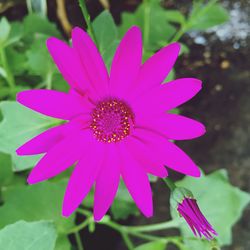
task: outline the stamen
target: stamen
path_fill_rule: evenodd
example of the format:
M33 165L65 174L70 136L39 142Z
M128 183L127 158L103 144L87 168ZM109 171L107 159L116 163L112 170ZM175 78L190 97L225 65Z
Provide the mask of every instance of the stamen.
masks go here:
M114 142L119 142L130 134L131 129L134 125L134 115L131 109L125 102L118 99L113 98L109 98L98 103L92 113L92 121L90 127L92 128L95 138L100 141L109 143Z

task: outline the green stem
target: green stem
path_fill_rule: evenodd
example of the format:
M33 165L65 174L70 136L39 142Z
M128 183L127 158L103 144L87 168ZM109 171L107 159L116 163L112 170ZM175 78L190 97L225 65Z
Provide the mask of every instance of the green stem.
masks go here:
M166 179L162 179L170 189L172 192L176 187L176 186L174 182L169 178L164 178Z
M78 250L84 250L84 248L80 237L79 232L75 232L75 237L77 245Z
M179 220L172 220L170 221L150 225L140 226L126 226L126 228L128 231L139 232L149 232L163 230L171 228L177 228L179 225Z
M129 250L134 250L135 249L132 242L129 237L128 234L127 234L123 232L121 232L121 235L124 241L124 243L125 243Z
M148 0L144 0L144 6L145 4L144 11L144 29L143 36L144 44L147 46L149 38L150 28L150 8Z
M171 237L167 238L158 236L150 235L143 232L156 231L172 228L176 228L179 224L179 220L174 220L162 223L152 224L153 225L137 226L127 226L121 225L113 221L103 219L105 220L100 221L99 223L107 226L111 228L120 233L123 239L129 250L134 250L134 247L132 242L129 237L129 235L146 240L151 241L159 241L159 240L163 241L167 243L172 241L172 240L176 238L177 237ZM92 216L91 212L88 211L81 208L78 208L78 212L86 216L90 219L92 220Z
M87 25L88 31L90 35L93 39L97 47L98 47L98 44L94 30L92 25L91 22L90 16L88 12L85 0L78 0L79 4L80 7L82 12Z
M1 48L0 51L1 60L7 76L6 77L7 82L10 88L13 89L15 86L15 80L9 67L9 65L6 55L4 48Z
M83 229L88 226L91 220L91 218L87 218L84 222L78 225L77 225L73 228L68 231L67 234L75 233Z
M84 209L80 208L78 208L77 211L82 214L86 216L87 217L91 217L92 215L92 213Z
M47 89L51 90L52 88L52 81L53 73L49 71L46 77L46 81Z
M186 31L186 28L183 24L182 27L179 29L171 40L170 43L176 42L183 36Z
M100 221L100 224L103 224L110 227L115 230L119 232L121 235L124 241L124 242L128 248L129 250L133 250L135 249L132 242L129 237L128 234L131 233L127 231L125 227L119 224L112 221Z
M198 2L196 7L192 14L192 19L198 18L197 17L197 15L202 16L209 10L209 7L214 5L218 0L210 0L206 6L206 8L202 8L203 6L203 2L205 1L200 1ZM189 19L186 24L182 24L181 28L179 29L171 40L170 43L175 42L177 42L188 30L189 29L191 20ZM195 5L193 2L193 6Z
M135 237L140 238L144 240L153 241L159 241L161 240L166 241L166 239L162 237L151 235L143 233L135 232L131 231L130 234Z

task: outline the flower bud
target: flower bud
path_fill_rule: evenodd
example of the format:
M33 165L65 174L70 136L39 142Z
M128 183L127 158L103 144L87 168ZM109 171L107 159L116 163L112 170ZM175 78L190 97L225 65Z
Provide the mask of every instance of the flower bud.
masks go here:
M214 237L214 235L218 235L211 225L209 223L198 207L196 200L193 195L188 189L180 187L180 188L176 187L178 188L175 188L171 195L171 199L170 202L172 207L178 211L179 215L185 219L192 231L196 237L200 237L205 236L207 240L212 240Z
M170 204L174 209L178 209L177 208L180 203L182 203L183 200L188 197L189 198L193 198L193 195L191 191L183 187L177 187L172 191L170 199Z

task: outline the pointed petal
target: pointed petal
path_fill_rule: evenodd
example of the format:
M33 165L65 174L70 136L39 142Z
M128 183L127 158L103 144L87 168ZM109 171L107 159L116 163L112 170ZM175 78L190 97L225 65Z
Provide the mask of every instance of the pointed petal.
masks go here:
M153 87L158 85L162 83L172 69L177 58L180 50L180 45L177 43L173 43L165 47L160 50L146 61L142 66L139 73L136 83L137 84L136 89L130 95L134 97L137 96L141 93L148 91Z
M89 102L87 102L85 98L79 99L81 98L75 98L74 95L66 94L66 93L53 90L26 90L18 93L17 97L17 101L23 105L35 111L43 114L49 116L65 120L69 120L81 114L88 113L89 109L91 106Z
M110 75L110 90L112 94L117 94L120 96L125 92L123 91L128 89L128 88L133 82L138 74L142 59L142 38L140 29L135 26L130 28L123 38L120 44L117 49L112 63Z
M117 150L116 144L111 144L109 145L105 145L109 147L108 148L107 156L103 164L101 171L100 171L96 180L95 190L94 203L94 217L95 221L100 221L107 211L111 205L117 192L120 180L120 163L119 156Z
M85 74L83 74L83 69L80 61L78 56L74 50L68 45L62 41L56 38L52 37L47 40L47 47L50 53L50 54L58 68L64 78L72 88L79 90L81 92L85 92L89 87L89 83Z
M181 78L183 79L178 79L155 87L151 89L143 94L140 94L130 101L133 105L136 112L140 111L140 113L144 111L144 113L147 112L147 114L157 114L165 112L166 110L170 110L186 102L196 95L200 91L202 87L202 83L200 80L192 78Z
M132 197L136 204L143 214L147 217L151 217L153 214L153 210L152 191L151 189L149 180L147 175L145 171L132 156L127 150L122 147L120 147L122 159L122 167L121 169L122 177L127 188Z
M41 154L47 152L54 146L62 140L70 133L79 131L80 129L84 127L84 123L83 125L82 122L73 120L65 124L60 125L49 129L38 135L27 142L17 149L16 151L18 155L32 155Z
M148 129L160 134L166 136L166 138L174 140L187 140L199 137L203 135L206 131L206 130L203 124L195 120L188 118L184 116L174 114L170 114L166 113L167 114L162 114L161 116L151 117L147 119L141 119L141 124L140 124L139 120L138 123L137 127L140 127Z
M163 160L166 166L176 171L190 176L199 177L200 175L200 171L199 169L193 161L178 147L174 144L175 143L170 142L162 136L151 131L144 129L136 129L134 132L135 135L146 143L152 153L153 154L160 159Z
M104 147L103 143L100 143L96 141L90 144L86 155L82 157L78 164L76 166L71 176L67 186L64 198L63 205L63 216L67 217L71 215L78 207L89 192L98 174L98 172L103 163L104 157Z
M48 153L42 158L31 172L27 180L29 184L34 184L46 180L55 176L59 174L64 171L78 160L85 154L88 154L88 148L89 144L92 139L92 136L88 130L85 130L80 132L70 135L50 149Z
M131 136L126 140L126 147L127 149L139 163L145 170L148 173L158 177L164 178L168 176L168 172L164 166L164 162L159 159L153 154L152 153L144 142L135 137Z
M108 73L106 67L102 58L96 46L89 35L80 28L77 27L72 30L72 39L73 47L77 52L80 58L81 64L84 70L84 74L86 74L88 81L91 85L91 86L96 92L91 94L97 94L101 95L107 90L109 77L108 79Z

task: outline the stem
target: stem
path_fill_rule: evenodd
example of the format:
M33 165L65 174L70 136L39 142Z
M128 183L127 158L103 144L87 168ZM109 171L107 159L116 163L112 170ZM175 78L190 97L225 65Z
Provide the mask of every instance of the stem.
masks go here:
M134 250L135 249L132 242L129 237L128 234L127 234L123 232L121 234L124 241L124 242L128 248L130 250Z
M75 237L77 245L78 250L84 250L84 246L83 248L82 242L80 236L78 232L75 232Z
M166 241L168 241L165 238L157 236L147 234L136 232L131 231L130 234L134 236L135 237L150 241L159 241L161 240L165 242Z
M170 189L171 191L175 191L174 190L176 187L175 183L169 178L167 178L163 179L163 180Z
M53 73L52 72L48 72L46 79L46 81L47 89L51 90L52 88L52 81Z
M87 218L86 221L85 221L82 223L78 225L77 225L73 228L68 231L67 234L75 233L81 230L89 225L90 221L91 218Z
M183 35L186 31L186 28L183 24L180 29L179 29L171 40L170 43L177 42Z
M101 221L100 223L110 227L115 230L119 232L121 235L124 241L124 242L128 248L130 250L134 250L134 248L133 244L128 235L131 232L127 232L127 231L124 226L120 225L119 224L112 221L108 221L104 222Z
M144 6L145 4L144 13L144 26L143 39L146 46L148 43L150 28L150 8L148 2L148 0L144 0Z
M167 243L172 241L178 237L173 237L167 238L158 236L150 235L143 232L156 231L172 228L176 228L179 224L179 220L174 220L162 223L155 224L143 226L127 226L121 225L113 221L109 220L103 220L99 222L99 223L107 226L111 228L120 233L123 239L129 250L134 250L134 247L132 241L130 240L129 235L146 240L151 241L159 241L159 240L163 241ZM81 208L78 208L78 212L86 216L90 219L92 220L92 216L91 212L88 211Z
M126 228L128 231L139 232L143 232L156 231L163 230L171 228L177 228L179 224L179 220L172 220L170 221L156 224L141 226L126 226Z
M89 15L86 5L85 0L78 0L79 4L80 7L82 12L87 25L87 28L90 35L94 41L97 47L98 47L98 44L95 34L93 27L91 23L90 15Z
M206 8L202 8L203 4L203 2L202 0L197 3L198 5L198 6L192 14L192 18L196 18L197 15L204 15L209 9L209 7L214 5L218 0L211 0L206 6ZM190 21L190 18L187 23L181 25L181 28L179 29L171 40L170 43L177 42L189 28L191 19ZM194 2L193 5L194 7Z
M86 216L87 217L91 217L92 215L92 213L88 211L81 208L78 208L77 211L82 214Z
M13 75L12 74L11 70L10 70L8 62L4 48L1 48L0 50L0 54L2 63L7 75L6 78L8 84L11 89L13 89L15 86L15 80Z

